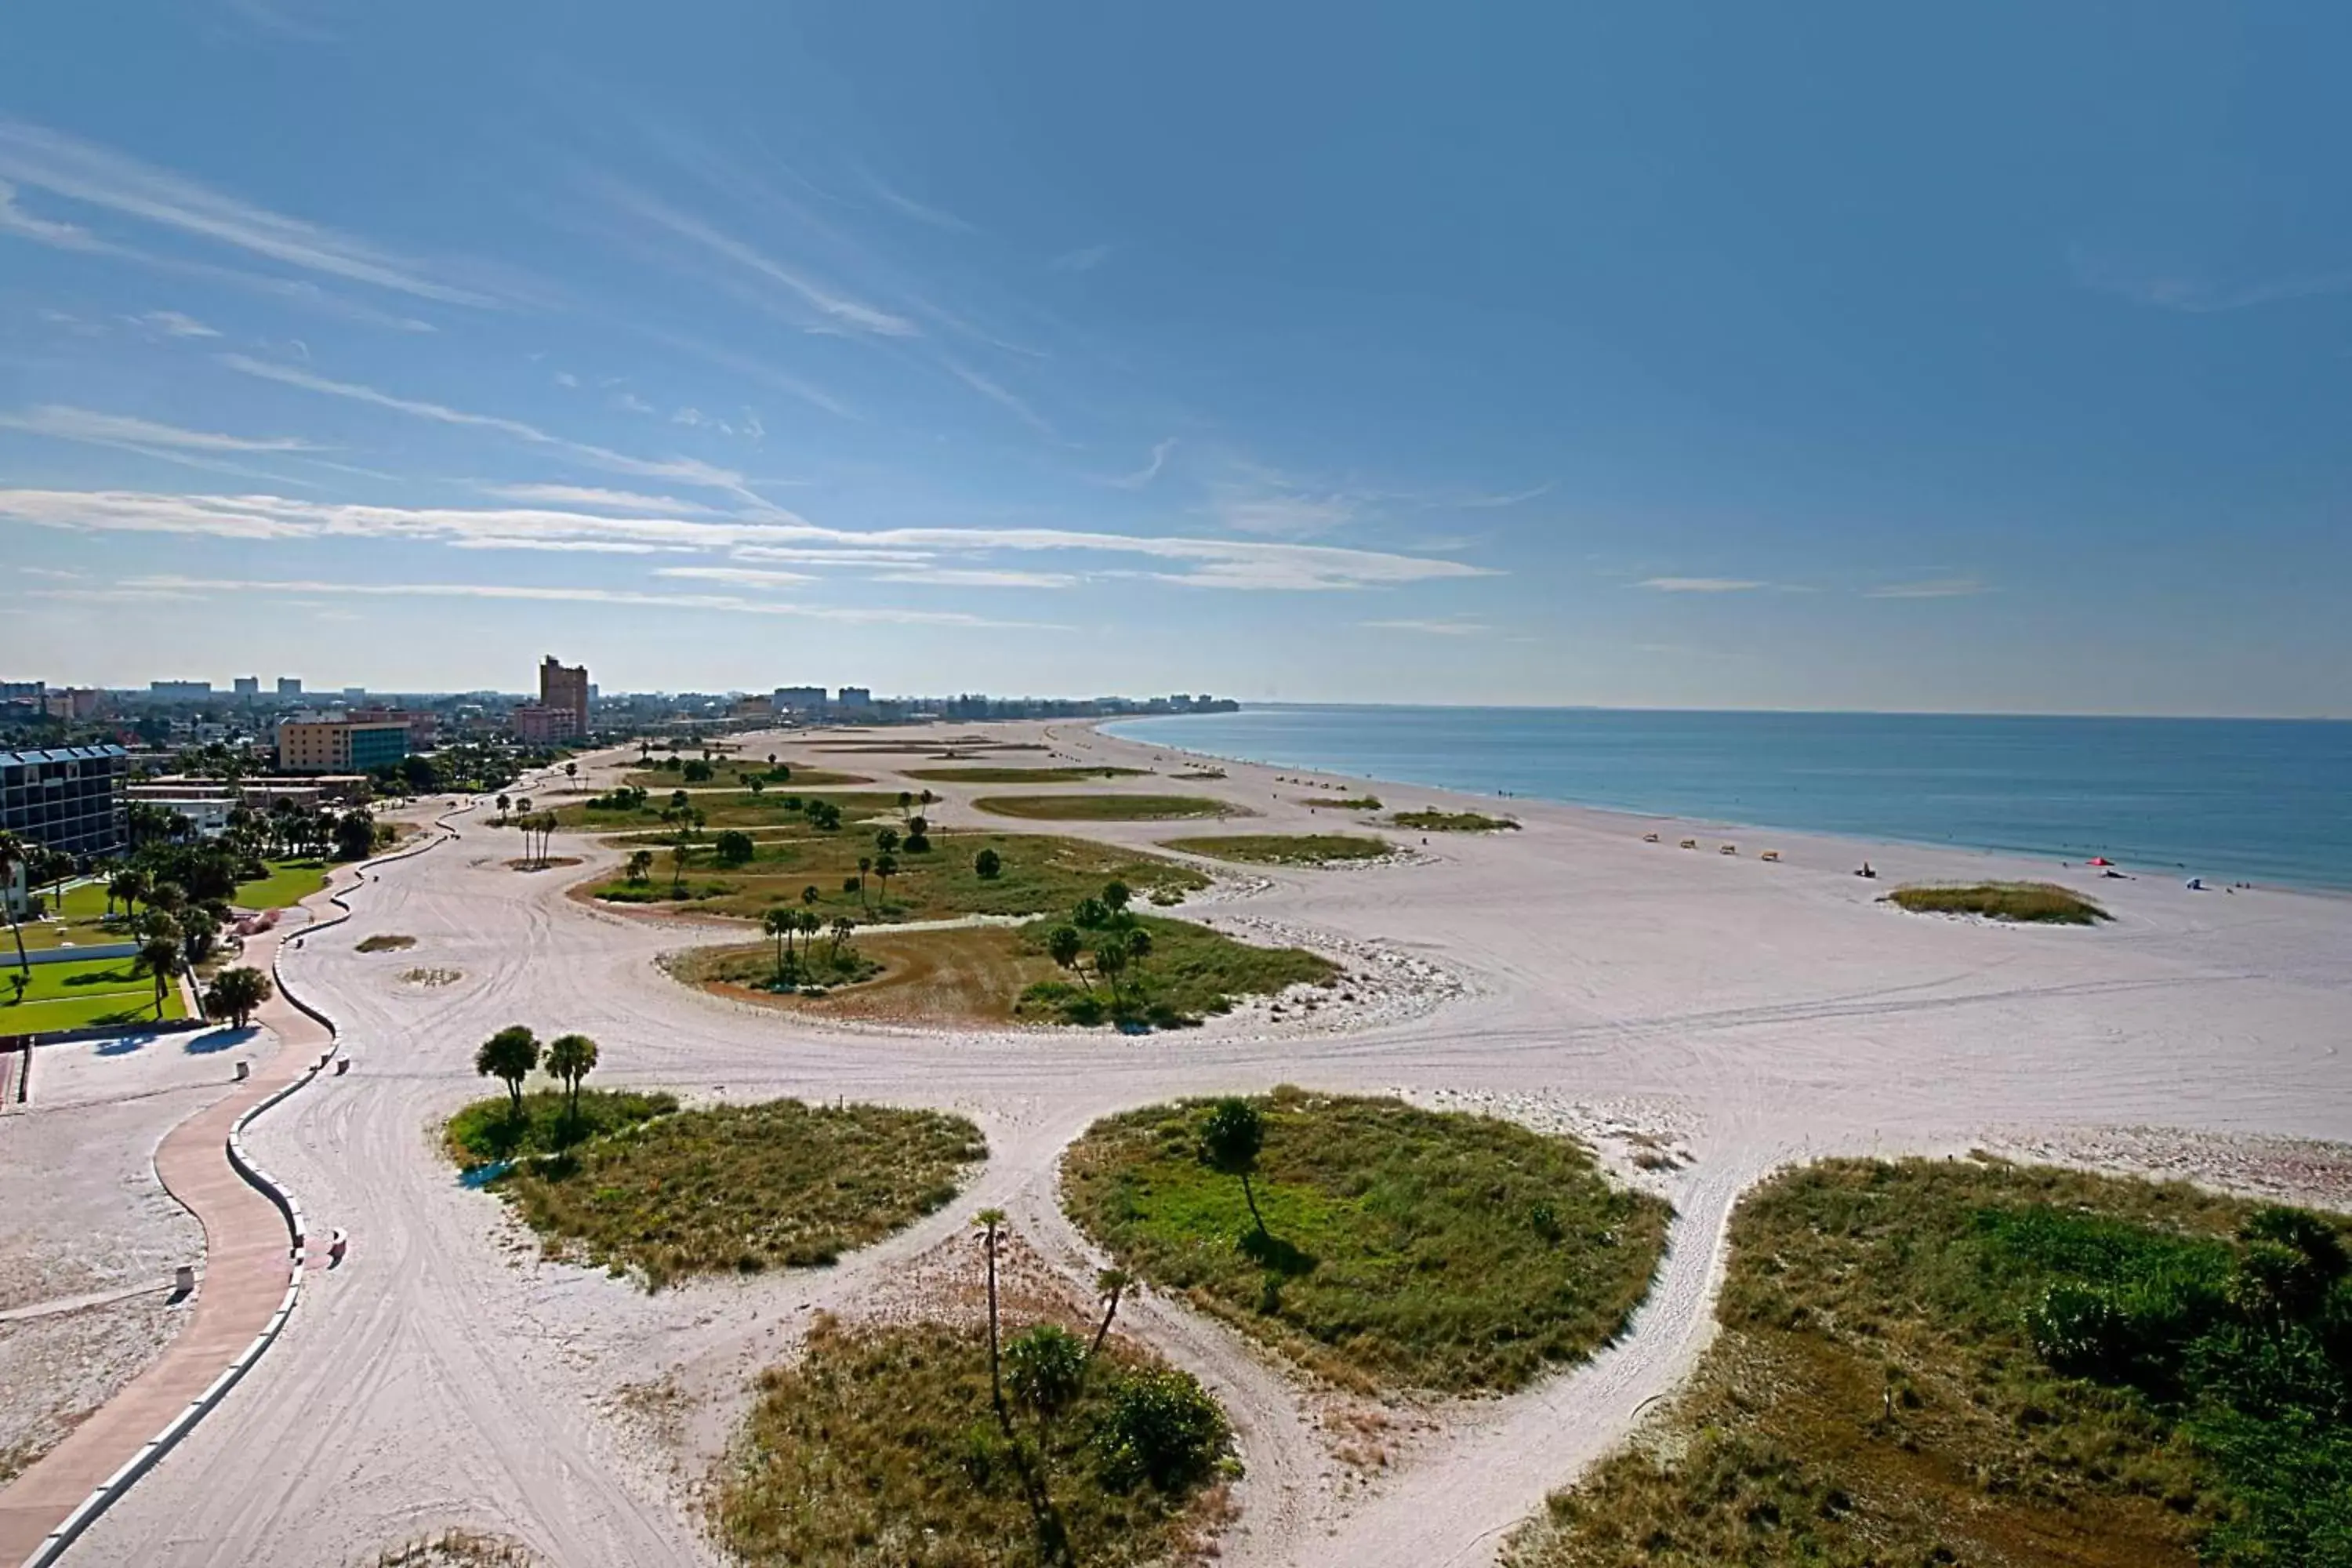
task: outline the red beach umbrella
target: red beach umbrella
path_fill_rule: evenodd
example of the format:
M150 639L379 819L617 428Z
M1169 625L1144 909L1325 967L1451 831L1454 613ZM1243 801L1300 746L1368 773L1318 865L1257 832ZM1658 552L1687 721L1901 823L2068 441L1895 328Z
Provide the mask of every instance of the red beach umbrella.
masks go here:
M2089 866L2104 868L2111 866L2115 863L2104 856L2093 858L2084 863Z

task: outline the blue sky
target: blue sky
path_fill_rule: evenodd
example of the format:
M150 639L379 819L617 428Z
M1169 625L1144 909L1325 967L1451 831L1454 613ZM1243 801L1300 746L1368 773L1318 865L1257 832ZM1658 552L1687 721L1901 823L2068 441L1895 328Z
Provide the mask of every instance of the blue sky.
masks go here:
M2352 14L2327 5L1644 6L524 4L16 0L0 32L0 675L79 683L297 672L323 686L520 689L542 651L587 661L606 689L761 689L782 682L1051 693L1208 689L1255 699L2352 715L2347 324L2352 324L2352 102L2331 75L2352 42Z

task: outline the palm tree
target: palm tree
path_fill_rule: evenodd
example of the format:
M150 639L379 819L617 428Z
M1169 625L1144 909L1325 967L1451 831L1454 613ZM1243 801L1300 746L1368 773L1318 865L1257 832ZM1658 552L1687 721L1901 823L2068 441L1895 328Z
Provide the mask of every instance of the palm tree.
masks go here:
M1086 1357L1085 1367L1089 1367L1105 1342L1123 1297L1135 1284L1133 1277L1126 1270L1114 1267L1098 1271L1096 1283L1098 1298L1104 1304L1104 1314Z
M897 803L903 818L908 814L914 798L911 793L907 791L901 791L898 793Z
M640 848L631 853L626 863L626 877L628 881L634 884L642 884L648 880L654 857L650 850Z
M499 815L499 822L500 826L504 825L511 805L511 800L509 795L502 793L496 796L495 802Z
M176 939L152 937L142 944L137 962L149 969L153 980L155 997L154 1005L157 1019L162 1018L169 988L175 973L181 949Z
M598 1062L598 1048L594 1040L583 1035L573 1033L558 1037L547 1046L544 1064L548 1071L568 1086L567 1117L576 1125L578 1110L577 1104L581 1083Z
M886 910L887 904L887 885L889 878L898 872L899 866L894 856L885 852L875 860L873 868L881 884L881 896Z
M268 978L256 968L240 966L226 969L217 975L203 997L204 1010L211 1017L229 1016L236 1027L243 1029L255 1010L269 999L274 990Z
M822 897L819 888L812 884L805 885L801 894L801 900L803 906L814 906Z
M1202 1127L1201 1156L1204 1163L1221 1173L1240 1177L1246 1203L1261 1239L1266 1236L1266 1227L1255 1203L1252 1180L1264 1142L1264 1119L1256 1105L1241 1097L1226 1097L1213 1104Z
M535 1035L527 1027L517 1024L498 1031L478 1048L475 1060L478 1075L497 1077L506 1083L510 1098L510 1113L519 1121L522 1114L522 1082L539 1063L541 1047Z
M670 848L670 857L673 866L673 898L683 897L683 872L689 862L693 852L691 846L682 840L672 845Z
M831 923L832 952L835 963L838 963L841 948L854 931L856 922L845 916L836 916Z
M1119 981L1131 958L1131 950L1127 933L1114 930L1097 938L1093 953L1093 966L1111 986L1115 1005L1123 999Z
M29 867L29 858L23 841L13 832L0 830L0 906L5 909L20 966L20 973L29 984L29 964L17 920L16 904L8 891L17 868Z
M792 936L798 929L798 914L787 906L778 905L770 908L762 918L762 931L777 941L776 978L781 984L786 972L787 948Z
M568 779L576 778L578 771L576 763L567 761L563 765L563 772Z
M1076 973L1090 992L1091 984L1078 962L1083 951L1083 938L1076 927L1066 924L1053 928L1047 938L1047 951L1058 967Z
M808 940L803 945L803 952L813 954L814 938L824 930L826 923L824 917L811 910L804 910L798 912L795 918L798 929Z
M1003 1208L990 1207L978 1212L972 1223L983 1228L987 1279L989 1345L992 1405L1000 1421L1011 1434L1003 1394L1000 1349L997 1266L1001 1230L1007 1217Z
M857 861L857 889L861 904L861 910L871 912L866 901L865 879L874 864L873 859L869 857L860 857Z
M117 872L110 880L108 887L110 905L118 900L121 903L126 918L133 913L135 905L146 898L150 886L150 879L145 872L135 868L128 868Z

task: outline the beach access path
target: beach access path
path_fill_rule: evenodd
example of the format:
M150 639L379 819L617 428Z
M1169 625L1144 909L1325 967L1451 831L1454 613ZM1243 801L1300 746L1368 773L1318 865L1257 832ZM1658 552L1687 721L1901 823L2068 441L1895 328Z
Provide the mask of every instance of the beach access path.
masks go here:
M202 1223L205 1258L188 1321L156 1361L0 1492L0 1563L14 1565L30 1557L52 1531L205 1391L260 1332L280 1305L291 1276L291 1241L285 1215L230 1163L227 1143L231 1129L247 1110L303 1074L332 1041L330 1030L276 994L255 1015L254 1026L277 1035L279 1045L236 1090L186 1118L166 1134L153 1155L157 1174L170 1194ZM240 962L270 973L280 943L300 934L308 921L287 920L247 941ZM305 901L300 913L315 920L327 906L328 889Z

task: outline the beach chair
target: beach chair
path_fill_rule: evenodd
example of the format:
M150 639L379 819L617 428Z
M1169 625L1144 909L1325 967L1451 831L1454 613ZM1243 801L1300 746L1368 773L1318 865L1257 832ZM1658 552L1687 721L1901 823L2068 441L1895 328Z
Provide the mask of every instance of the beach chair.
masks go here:
M1776 849L1769 849L1761 853L1759 859L1768 862L1779 862L1781 858L1780 852Z
M1695 850L1697 847L1697 841L1694 838L1685 838L1680 841L1679 847L1685 850Z
M1660 841L1660 835L1654 831L1643 835L1643 843L1656 843Z
M1736 845L1727 843L1720 846L1718 853L1725 856L1735 856L1738 853Z

